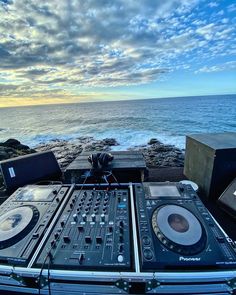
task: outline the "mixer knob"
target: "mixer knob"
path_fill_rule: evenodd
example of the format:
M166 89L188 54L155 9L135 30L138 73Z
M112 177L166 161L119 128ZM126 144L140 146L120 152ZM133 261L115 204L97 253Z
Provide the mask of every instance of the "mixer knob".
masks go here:
M121 221L119 222L119 226L123 228L124 227L124 223L125 222Z
M81 225L78 226L78 231L82 232L84 229L85 228Z
M118 255L117 259L119 263L122 263L124 260L124 256L122 255Z
M101 221L104 222L105 222L105 215L103 214L101 214Z
M57 190L53 190L53 194L57 195L55 194L57 194Z
M119 242L122 243L123 243L124 240L123 235L119 235Z
M72 203L75 203L75 198L73 198L72 201Z
M51 243L51 247L54 248L56 247L56 240L52 240Z
M83 221L86 221L87 219L87 218L86 214L83 214L82 217Z
M89 236L85 236L85 242L87 243L91 243L92 241L92 239L90 235Z
M82 262L84 259L84 254L82 253L80 253L78 258L79 264L82 264Z
M85 191L84 190L83 196L86 197L87 196L87 192Z
M101 236L97 236L96 238L96 242L97 244L101 244L102 242L102 237Z
M64 227L65 223L64 221L61 221L61 227Z
M108 231L111 233L113 231L113 227L111 226L109 226Z
M39 233L35 232L34 234L33 232L32 238L35 239L39 238Z
M73 219L76 223L78 220L77 214L73 214Z
M121 235L122 234L124 233L123 227L119 227L119 231Z
M56 202L59 202L60 200L60 198L58 196L56 199Z
M70 243L70 237L68 236L64 236L63 239L65 243Z
M56 232L54 235L54 236L56 240L59 236L59 233Z
M97 215L93 214L91 216L92 221L95 222L96 220L96 216Z
M74 205L73 203L70 203L70 208L72 209Z
M119 246L119 251L120 253L124 251L124 246L122 245Z

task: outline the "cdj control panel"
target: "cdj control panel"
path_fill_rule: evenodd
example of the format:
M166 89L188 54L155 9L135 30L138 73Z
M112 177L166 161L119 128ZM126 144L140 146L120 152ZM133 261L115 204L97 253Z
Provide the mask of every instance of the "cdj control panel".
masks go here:
M40 267L44 264L45 257L50 256L50 268L76 269L80 270L84 269L101 270L128 270L132 268L131 250L132 244L130 228L131 228L130 213L130 206L129 189L125 188L116 189L108 187L104 188L100 187L94 188L84 186L81 188L76 188L67 203L60 217L54 227L44 247L37 260L35 265Z
M199 198L190 185L183 185L180 183L144 183L135 185L136 208L138 223L139 244L141 255L141 269L144 271L151 271L161 269L202 269L231 268L236 266L236 259L234 243L227 239Z
M0 207L0 260L2 264L26 265L33 254L41 239L44 235L53 218L67 194L68 186L56 185L30 185L19 189L6 200Z

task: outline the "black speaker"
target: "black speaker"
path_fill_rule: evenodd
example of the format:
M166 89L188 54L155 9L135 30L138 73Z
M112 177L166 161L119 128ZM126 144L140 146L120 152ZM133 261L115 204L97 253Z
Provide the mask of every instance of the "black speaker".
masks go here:
M226 133L197 134L186 136L186 147L184 169L184 173L188 179L198 184L199 188L199 193L208 199L216 201L228 185L236 176L236 133L230 132L224 132Z
M62 174L61 170L55 156L52 151L47 151L45 152L35 153L6 160L0 162L0 166L7 192L11 193L19 187L29 184L44 180L59 180Z
M221 208L233 217L236 218L236 177L225 190L222 194L218 200L218 203Z

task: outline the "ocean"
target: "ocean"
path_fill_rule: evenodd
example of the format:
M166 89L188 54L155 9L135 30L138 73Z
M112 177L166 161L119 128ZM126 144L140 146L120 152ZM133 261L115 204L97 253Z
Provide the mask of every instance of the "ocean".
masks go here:
M72 140L82 136L91 136L97 139L114 138L121 144L114 149L119 150L123 150L134 146L146 144L150 138L156 138L165 144L171 144L184 149L186 135L190 134L199 133L236 131L236 95L222 95L220 96L209 96L187 97L120 101L67 104L0 108L0 142L7 140L9 138L15 138L32 147L45 143L55 139Z

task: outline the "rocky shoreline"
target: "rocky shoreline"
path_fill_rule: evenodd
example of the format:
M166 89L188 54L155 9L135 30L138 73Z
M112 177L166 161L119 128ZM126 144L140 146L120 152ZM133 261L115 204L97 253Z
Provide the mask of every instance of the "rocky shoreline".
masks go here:
M106 152L111 151L115 146L119 146L119 143L113 138L106 138L102 140L97 140L92 137L80 137L73 141L55 140L47 143L43 143L37 146L33 149L21 143L15 139L8 139L6 142L0 143L0 161L14 157L36 152L51 150L53 151L62 169L62 170L78 156L83 151L89 151L93 152L100 151ZM143 153L147 166L152 168L167 167L183 167L184 163L184 150L179 149L171 145L165 145L153 137L146 145L138 146L130 148L129 150L138 150Z

